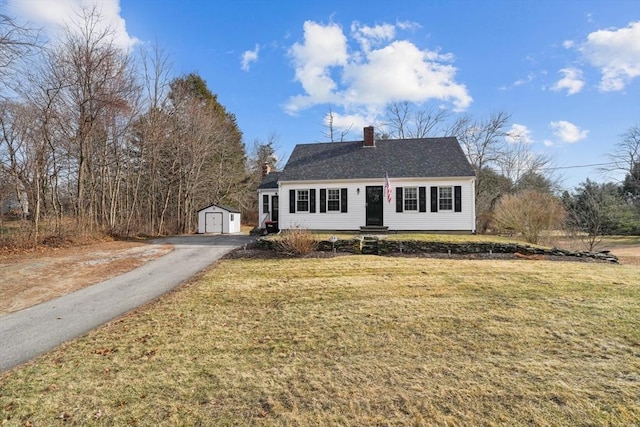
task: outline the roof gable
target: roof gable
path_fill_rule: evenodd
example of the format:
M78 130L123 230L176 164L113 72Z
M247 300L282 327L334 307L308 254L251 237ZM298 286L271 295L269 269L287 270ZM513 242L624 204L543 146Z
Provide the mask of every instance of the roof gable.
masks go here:
M212 207L216 207L227 211L231 213L241 213L238 209L231 207L223 205L217 204L212 204L198 210L198 212L208 209Z
M300 144L295 147L279 179L281 181L316 180L359 179L384 177L386 172L391 177L419 178L424 177L462 177L475 176L474 172L455 137L445 137L441 138L433 138L377 140L374 147L364 147L362 141L330 143Z
M278 187L278 182L281 176L281 172L270 172L263 177L258 189L277 189Z

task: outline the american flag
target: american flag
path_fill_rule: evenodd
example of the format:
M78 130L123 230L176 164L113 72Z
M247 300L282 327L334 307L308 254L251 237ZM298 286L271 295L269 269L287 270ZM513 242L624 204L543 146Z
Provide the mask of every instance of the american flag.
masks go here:
M388 203L391 203L392 199L392 190L388 175L387 171L386 173L385 171L385 188L386 196Z

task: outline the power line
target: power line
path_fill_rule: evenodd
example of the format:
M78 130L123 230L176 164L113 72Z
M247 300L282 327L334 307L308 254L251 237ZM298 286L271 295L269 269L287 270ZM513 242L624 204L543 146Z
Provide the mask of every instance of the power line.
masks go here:
M605 166L614 166L618 164L614 162L610 162L608 163L598 163L594 164L578 165L567 166L551 167L545 167L539 169L541 170L552 170L567 169L584 168L588 167Z

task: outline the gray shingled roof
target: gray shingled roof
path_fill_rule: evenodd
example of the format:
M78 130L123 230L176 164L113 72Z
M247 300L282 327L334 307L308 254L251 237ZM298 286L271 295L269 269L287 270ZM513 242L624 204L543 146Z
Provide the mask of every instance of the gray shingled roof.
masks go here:
M259 185L258 189L273 189L273 188L277 189L278 187L278 182L281 175L281 172L272 172L263 177L263 178L260 185Z
M299 144L294 149L278 180L282 181L351 179L376 178L384 177L386 172L391 177L415 178L420 177L460 177L475 176L474 172L455 137L445 137L443 138L431 138L384 140L375 140L375 147L363 147L363 141L331 143Z
M217 207L225 210L231 213L242 213L238 209L231 207L219 204L212 204L198 210L198 212L199 212L212 206L216 206Z

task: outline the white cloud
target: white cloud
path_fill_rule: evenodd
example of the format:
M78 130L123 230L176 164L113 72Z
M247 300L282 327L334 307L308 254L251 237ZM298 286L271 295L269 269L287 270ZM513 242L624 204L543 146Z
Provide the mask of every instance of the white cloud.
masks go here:
M544 146L548 147L552 147L554 145L553 141L549 140L544 140L543 142Z
M401 30L415 30L421 28L421 26L419 23L411 21L398 21L396 24L397 28Z
M567 121L550 121L550 126L554 131L554 135L558 137L562 141L568 143L574 143L587 137L589 130L582 130L578 127L572 123Z
M349 50L348 41L341 28L335 24L323 25L308 20L304 25L304 41L293 45L290 50L296 75L304 90L304 94L291 97L286 106L287 111L292 114L315 105L330 103L341 106L350 113L363 108L370 113L381 110L385 104L395 101L425 102L433 99L452 103L456 110L465 110L473 100L467 90L466 86L455 81L457 69L452 65L453 55L420 49L411 42L404 40L393 40L395 30L393 25L386 24L373 27L363 26L356 22L352 26L352 39L358 42L360 49Z
M586 41L578 48L591 65L599 69L602 75L599 87L601 91L621 91L633 79L640 76L640 21L630 23L627 27L617 29L596 31L589 34Z
M73 22L77 22L82 15L82 8L89 10L95 7L102 19L98 24L96 30L102 30L108 27L114 32L114 41L117 46L125 50L132 48L140 40L128 34L125 21L120 15L120 0L8 0L7 5L11 11L37 25L43 26L47 35L54 40L60 37L65 24L73 26Z
M349 132L354 131L359 134L363 128L372 124L373 122L373 117L367 117L366 115L356 114L345 114L343 115L332 111L332 125L334 129L338 134L341 132ZM325 115L324 123L328 126L330 118L329 114Z
M563 42L563 47L567 49L569 49L575 46L575 42L570 40L567 40Z
M551 87L551 90L556 91L567 90L567 95L572 95L580 92L584 86L585 82L583 78L583 74L581 70L576 68L563 68L558 72L563 74L563 78L559 80L556 84Z
M513 86L519 86L524 85L531 82L535 79L535 74L533 73L529 73L526 78L517 80L513 84Z
M533 143L533 139L530 130L524 125L514 123L511 127L507 132L505 138L508 143L520 143L529 144Z
M304 43L294 43L290 51L294 63L296 78L302 85L306 94L296 96L291 98L287 107L288 112L293 113L317 104L333 102L339 100L333 91L338 87L330 72L332 67L346 65L348 59L347 48L347 41L340 27L334 23L326 26L308 20L304 24Z
M260 49L258 44L257 43L254 50L248 50L246 51L242 54L241 69L245 71L249 71L251 63L256 62L258 59L259 49Z
M388 24L377 25L373 27L363 26L358 22L354 21L351 26L352 37L359 42L364 52L369 52L372 46L378 46L386 41L391 40L395 37L395 26Z

